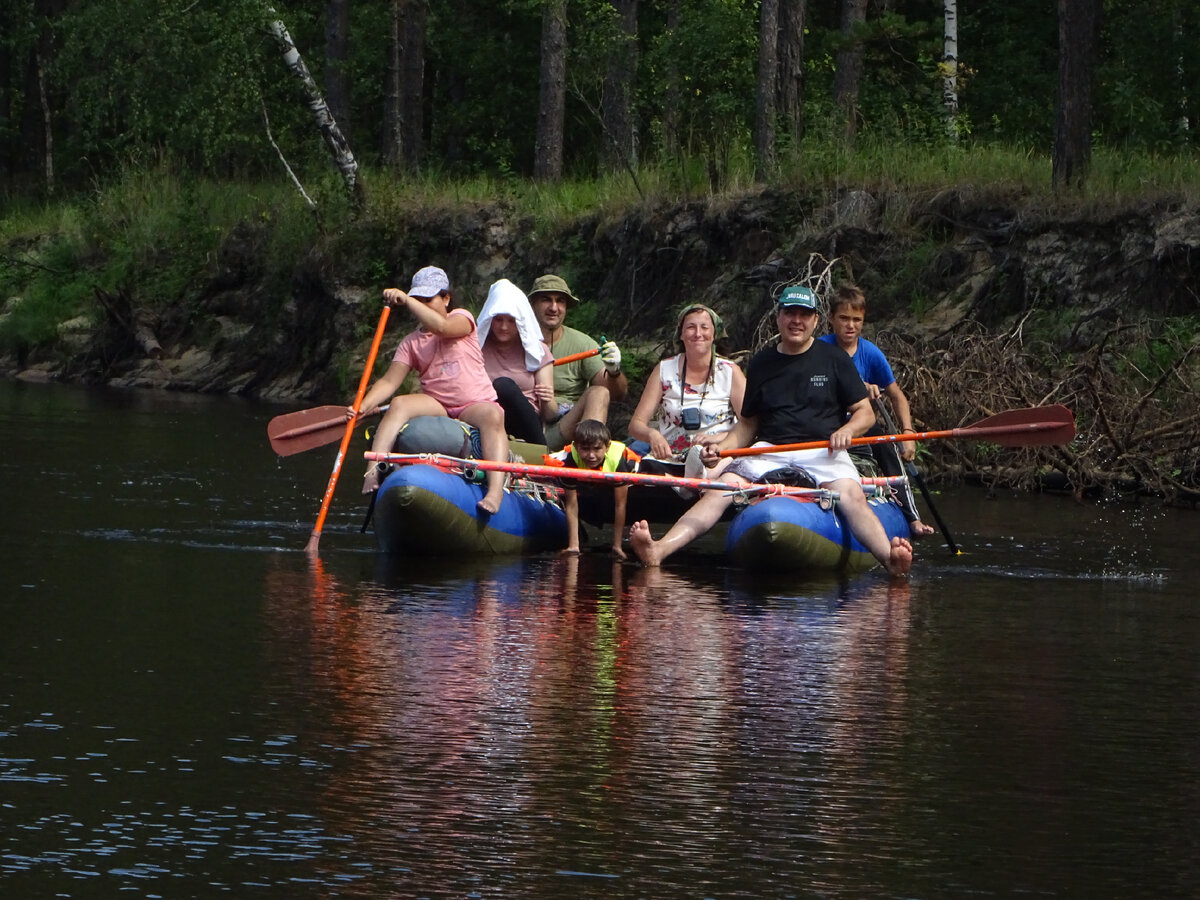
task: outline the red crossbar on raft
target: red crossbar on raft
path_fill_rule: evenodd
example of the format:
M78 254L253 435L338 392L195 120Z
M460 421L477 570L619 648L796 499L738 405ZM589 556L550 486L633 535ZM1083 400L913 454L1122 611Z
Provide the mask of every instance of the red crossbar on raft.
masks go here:
M736 484L715 480L631 472L605 472L596 470L522 463L504 463L488 460L459 458L442 454L404 454L367 451L364 455L365 460L405 465L426 464L453 470L466 470L499 471L522 476L535 480L548 480L555 483L570 482L604 483L613 486L629 485L679 487L695 490L720 490L754 496L767 495L785 495L814 500L837 500L837 492L824 489L762 484Z

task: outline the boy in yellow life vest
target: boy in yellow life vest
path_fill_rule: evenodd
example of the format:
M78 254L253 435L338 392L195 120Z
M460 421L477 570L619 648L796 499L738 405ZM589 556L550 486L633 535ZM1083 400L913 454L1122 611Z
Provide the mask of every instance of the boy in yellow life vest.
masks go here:
M584 419L577 424L573 442L557 452L543 457L547 465L615 472L634 472L641 458L621 442L612 440L606 424L594 419ZM622 544L629 484L613 487L613 534L612 553L623 561L626 557ZM564 506L568 527L568 545L564 552L568 554L580 553L579 532L579 502L577 489L567 488L564 493Z

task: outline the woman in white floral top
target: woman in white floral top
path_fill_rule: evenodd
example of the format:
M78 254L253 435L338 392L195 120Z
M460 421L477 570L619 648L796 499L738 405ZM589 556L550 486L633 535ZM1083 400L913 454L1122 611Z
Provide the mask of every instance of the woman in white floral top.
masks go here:
M692 446L716 443L734 426L740 413L745 386L745 375L735 363L716 354L713 343L725 334L721 319L712 309L700 303L684 307L676 322L675 341L684 351L661 361L651 372L629 426L630 437L648 446L650 456L660 460L681 460Z

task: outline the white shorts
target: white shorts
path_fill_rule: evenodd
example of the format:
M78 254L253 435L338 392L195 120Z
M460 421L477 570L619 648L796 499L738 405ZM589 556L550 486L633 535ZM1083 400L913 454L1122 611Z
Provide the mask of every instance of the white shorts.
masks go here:
M858 480L859 475L848 452L843 450L831 455L826 448L812 450L796 451L737 457L725 471L756 482L772 470L789 466L802 468L810 474L819 486L844 478ZM752 447L769 447L774 445L764 442L757 442Z

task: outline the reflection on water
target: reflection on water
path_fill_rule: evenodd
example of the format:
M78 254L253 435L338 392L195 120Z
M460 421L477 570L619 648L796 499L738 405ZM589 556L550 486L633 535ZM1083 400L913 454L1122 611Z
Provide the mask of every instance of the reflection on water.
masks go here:
M328 457L277 463L265 449L264 422L276 411L220 400L0 387L0 437L13 451L1 462L11 512L0 523L6 553L0 587L0 893L4 896L202 896L274 887L285 896L758 897L809 896L1192 896L1200 885L1193 835L1200 808L1197 774L1200 614L1189 583L1195 516L1146 506L1080 507L1058 497L938 495L964 556L925 542L911 583L894 584L881 577L785 579L727 568L712 548L681 555L661 570L613 563L607 556L431 561L378 557L360 534L357 498L340 492L316 562L301 553L328 474ZM39 436L54 423L59 451L48 455Z

